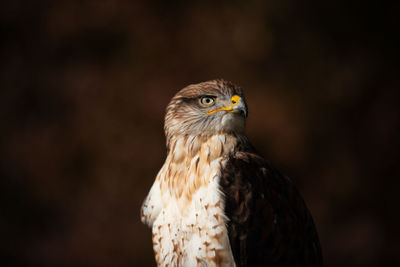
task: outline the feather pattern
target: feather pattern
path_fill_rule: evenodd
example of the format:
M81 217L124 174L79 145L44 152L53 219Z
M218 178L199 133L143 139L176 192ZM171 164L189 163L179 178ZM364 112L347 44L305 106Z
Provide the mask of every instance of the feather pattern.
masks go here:
M231 246L235 260L238 266L322 266L321 250L318 237L312 217L299 193L290 179L282 175L260 156L254 150L250 145L245 143L239 146L235 152L229 159L223 169L220 183L221 189L225 195L225 213L228 218L228 232Z
M231 250L226 226L227 218L224 214L224 199L218 183L221 178L221 170L226 163L228 155L232 153L237 141L236 136L214 135L207 138L203 138L189 136L171 141L171 150L152 187L142 206L142 221L152 227L153 237L153 244L157 265L162 266L235 266Z

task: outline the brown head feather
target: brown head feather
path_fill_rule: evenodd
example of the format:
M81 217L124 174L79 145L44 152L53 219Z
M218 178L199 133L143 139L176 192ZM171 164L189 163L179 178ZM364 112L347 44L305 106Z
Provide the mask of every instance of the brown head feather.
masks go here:
M220 133L225 133L240 134L244 132L245 120L244 116L239 116L236 114L223 111L211 114L207 114L206 112L217 107L223 107L230 103L232 95L236 95L240 96L244 111L244 114L247 114L247 109L241 89L232 83L224 80L213 80L197 84L189 85L178 92L172 99L166 109L165 124L164 128L167 140L167 147L170 148L171 140L183 135L192 136L203 136L205 137ZM215 106L211 107L202 107L199 103L199 99L205 96L211 96L215 97Z

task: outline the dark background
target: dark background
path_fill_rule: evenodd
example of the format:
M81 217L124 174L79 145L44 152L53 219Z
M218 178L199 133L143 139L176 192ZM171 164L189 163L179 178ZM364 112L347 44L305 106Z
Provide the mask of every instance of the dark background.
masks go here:
M10 1L1 1L0 82L0 262L17 265L130 266L154 265L150 230L139 221L140 206L165 158L163 127L164 110L171 97L186 85L217 78L230 80L244 88L249 108L248 136L256 147L277 167L298 185L314 217L320 236L326 266L398 266L400 249L399 232L398 170L399 138L399 69L395 67L399 33L395 23L400 7L388 3L360 1L178 1L173 4L169 1Z

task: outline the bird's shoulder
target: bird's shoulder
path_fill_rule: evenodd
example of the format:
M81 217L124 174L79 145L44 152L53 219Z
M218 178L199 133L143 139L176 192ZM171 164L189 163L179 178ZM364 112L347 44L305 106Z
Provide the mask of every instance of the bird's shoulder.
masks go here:
M234 152L228 159L221 173L220 187L225 196L225 213L228 218L228 232L232 251L238 266L250 265L289 266L322 266L322 261L320 247L317 233L311 215L306 206L303 199L290 179L282 175L251 146L249 145Z

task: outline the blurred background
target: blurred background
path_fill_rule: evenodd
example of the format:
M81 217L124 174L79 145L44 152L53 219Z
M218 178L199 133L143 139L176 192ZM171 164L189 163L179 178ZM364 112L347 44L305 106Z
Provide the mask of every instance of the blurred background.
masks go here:
M394 24L400 6L359 1L176 1L138 1L116 0L80 1L35 1L7 0L0 3L1 38L0 45L0 265L51 266L154 266L150 230L139 221L140 206L165 158L163 119L165 108L172 96L186 85L217 78L230 80L244 88L249 108L248 136L261 153L297 184L312 213L319 232L326 266L396 266L400 265L399 206L399 69L395 67L399 33Z

